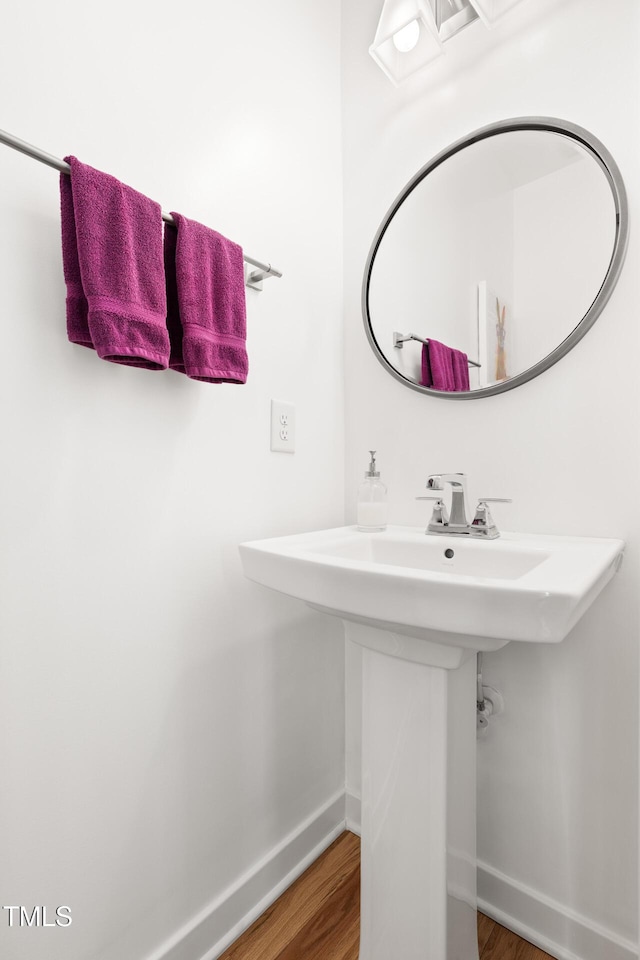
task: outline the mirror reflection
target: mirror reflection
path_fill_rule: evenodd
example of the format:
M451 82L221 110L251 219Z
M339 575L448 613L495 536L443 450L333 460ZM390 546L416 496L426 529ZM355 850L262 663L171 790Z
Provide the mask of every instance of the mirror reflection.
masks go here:
M390 218L372 255L365 306L372 344L406 383L432 391L467 394L496 387L507 389L523 380L522 375L554 354L589 313L608 273L618 238L617 203L606 168L588 147L569 135L545 129L517 129L499 133L468 144L413 180Z

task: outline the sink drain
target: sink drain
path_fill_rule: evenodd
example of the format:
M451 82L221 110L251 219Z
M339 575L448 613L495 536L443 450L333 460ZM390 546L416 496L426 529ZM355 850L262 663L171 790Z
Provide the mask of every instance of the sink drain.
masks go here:
M454 556L454 550L450 548L447 548L444 552L444 556L448 559L452 559Z

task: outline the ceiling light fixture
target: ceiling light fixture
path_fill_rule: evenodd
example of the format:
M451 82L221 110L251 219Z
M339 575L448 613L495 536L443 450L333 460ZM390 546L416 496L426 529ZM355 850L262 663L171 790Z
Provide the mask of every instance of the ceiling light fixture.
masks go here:
M442 42L439 36L434 14L429 0L385 0L374 41L369 50L370 54L390 80L397 85L437 57L442 54Z
M370 54L390 80L397 86L444 53L443 44L462 29L478 19L488 28L521 0L384 0L383 6L374 41L369 50Z

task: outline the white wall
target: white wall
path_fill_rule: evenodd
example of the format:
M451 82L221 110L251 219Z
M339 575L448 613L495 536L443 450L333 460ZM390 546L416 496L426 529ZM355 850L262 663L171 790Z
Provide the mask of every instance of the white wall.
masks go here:
M27 0L4 10L0 58L1 126L57 156L73 153L171 208L209 224L284 272L259 294L248 292L249 381L245 387L205 385L173 373L153 373L111 365L66 341L57 172L0 146L2 180L0 249L4 358L0 387L3 459L0 475L0 554L1 904L71 906L74 923L69 929L11 929L0 911L0 954L8 960L136 960L167 955L170 941L201 911L205 918L217 899L343 788L343 646L339 625L243 579L236 547L242 540L339 524L343 518L341 273L340 24L338 0L249 0L241 4L212 0L117 0L102 6L69 0L53 5ZM293 400L298 414L298 447L294 457L269 453L269 398Z
M369 306L375 336L390 363L404 375L419 383L422 375L422 345L416 341L405 343L402 349L393 348L393 332L414 333L420 337L435 339L474 355L476 339L468 335L468 289L463 283L452 285L452 251L460 249L460 237L466 237L462 228L464 212L462 207L425 217L424 209L437 204L441 208L449 200L448 207L455 205L441 191L435 200L432 191L422 190L428 179L411 195L415 202L403 204L380 244L371 278ZM440 278L436 289L425 290L424 275L432 272ZM435 216L443 228L437 231L432 230L432 222ZM461 259L468 251L462 249Z
M343 3L345 190L345 278L347 445L346 485L349 518L353 520L356 489L368 447L377 449L382 478L389 484L391 522L426 525L425 505L414 502L430 472L447 469L467 472L473 495L512 496L514 503L495 510L499 526L523 531L621 537L628 541L627 558L620 574L562 645L552 648L513 645L485 658L485 680L503 693L507 708L479 746L479 857L494 877L504 875L514 889L530 889L567 918L555 941L567 950L576 915L595 934L601 924L609 944L626 945L637 937L638 525L638 254L637 225L640 220L638 119L639 10L635 0L613 0L604 16L597 0L524 2L490 32L475 24L449 43L443 58L395 90L367 54L382 4L347 0ZM362 272L371 239L395 195L425 162L461 135L496 120L528 115L564 117L593 131L617 158L628 188L633 228L626 268L607 308L592 330L566 358L533 382L498 397L465 402L428 398L404 387L384 371L366 344L359 303ZM359 792L358 651L348 650L347 789Z
M514 231L519 254L515 261L514 288L516 292L511 329L512 341L517 347L517 370L523 370L545 357L571 332L574 317L583 317L596 296L610 260L615 240L615 209L611 192L600 168L587 156L580 160L521 187L515 193Z

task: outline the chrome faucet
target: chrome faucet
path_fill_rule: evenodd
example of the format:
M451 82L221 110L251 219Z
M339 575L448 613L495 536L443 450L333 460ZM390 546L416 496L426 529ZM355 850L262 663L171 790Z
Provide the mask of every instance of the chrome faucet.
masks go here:
M450 484L452 488L451 513L449 520L449 527L468 527L466 512L466 475L462 473L442 474L430 475L427 480L426 486L428 490L445 491L445 484Z
M425 532L429 534L445 534L451 536L466 536L485 539L497 539L500 535L491 515L488 504L492 502L512 502L508 498L480 498L472 522L468 523L466 511L466 475L461 473L429 475L426 485L428 490L435 491L436 495L419 497L415 499L435 501L432 517ZM451 513L449 517L443 497L437 494L438 491L444 493L446 483L452 488Z

